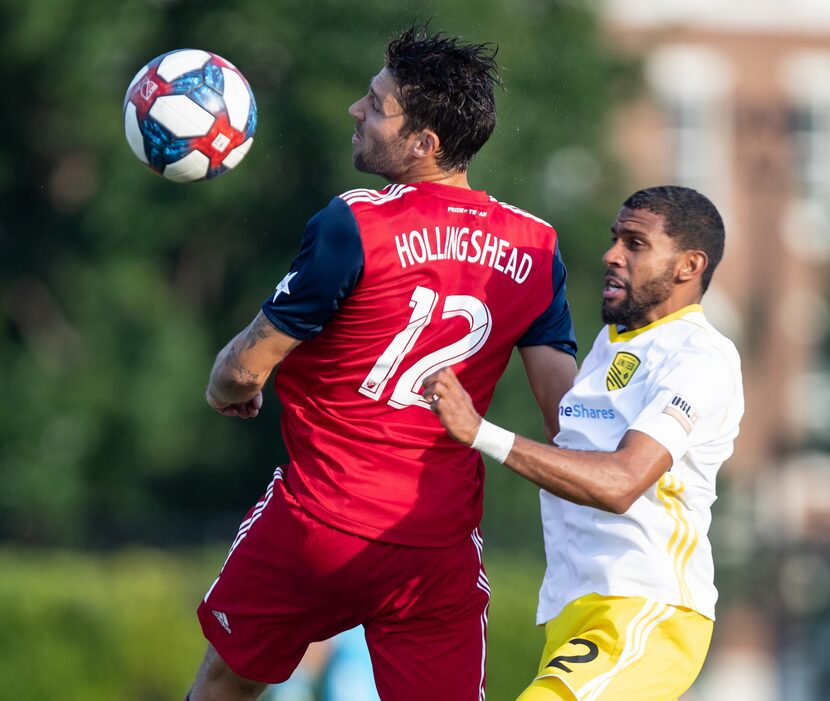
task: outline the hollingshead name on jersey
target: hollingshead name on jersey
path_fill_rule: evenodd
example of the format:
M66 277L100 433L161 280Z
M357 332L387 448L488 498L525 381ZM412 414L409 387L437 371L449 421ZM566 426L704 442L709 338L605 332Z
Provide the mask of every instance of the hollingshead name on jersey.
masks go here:
M453 260L490 267L510 277L517 283L521 284L526 280L532 268L533 260L529 253L521 253L506 240L478 229L471 230L467 227L446 226L443 230L436 226L430 230L426 227L395 236L395 242L402 268L431 261L444 260Z

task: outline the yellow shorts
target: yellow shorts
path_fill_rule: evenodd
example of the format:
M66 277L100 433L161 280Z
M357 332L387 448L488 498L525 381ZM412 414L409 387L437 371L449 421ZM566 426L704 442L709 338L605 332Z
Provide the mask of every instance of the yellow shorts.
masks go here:
M536 680L519 696L518 701L673 701L689 688L699 674L711 641L713 622L697 612L637 597L611 597L589 594L569 603L559 615L545 625L546 643Z

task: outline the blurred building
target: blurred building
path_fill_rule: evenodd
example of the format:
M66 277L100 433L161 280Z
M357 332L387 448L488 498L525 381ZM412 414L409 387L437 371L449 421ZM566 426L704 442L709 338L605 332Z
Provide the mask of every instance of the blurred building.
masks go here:
M745 422L734 463L737 470L755 470L771 460L785 457L828 427L826 418L830 412L830 373L819 361L830 323L827 276L830 265L830 3L825 0L731 0L609 0L606 13L609 33L617 50L642 57L647 91L617 116L617 144L636 186L672 182L695 187L711 197L723 214L727 225L727 252L707 300L707 314L741 346L751 420Z
M775 633L738 636L729 621L743 621L736 629L746 630L747 610L723 612L721 647L743 663L741 674L720 685L724 690L755 664L756 677L790 689L786 699L813 699L820 684L811 674L811 651L794 665L770 663L782 659L781 642L802 625L795 647L808 644L806 636L830 638L827 625L830 606L830 378L830 303L830 2L822 0L604 0L603 17L613 50L642 61L645 86L615 117L614 143L635 188L670 182L691 186L710 196L724 216L727 232L727 252L703 305L714 324L737 342L742 355L747 409L735 455L725 473L745 502L720 517L727 521L722 549L756 551L760 542L770 547L778 561L763 574L759 566L758 586L776 591L766 600L775 604L752 624L760 630L771 625ZM710 686L725 669L707 664ZM711 689L690 698L729 698ZM779 698L751 693L731 698Z

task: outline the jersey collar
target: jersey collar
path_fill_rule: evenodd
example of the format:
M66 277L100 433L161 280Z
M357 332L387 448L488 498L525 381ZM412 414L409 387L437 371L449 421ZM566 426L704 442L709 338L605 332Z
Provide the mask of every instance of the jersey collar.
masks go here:
M672 313L649 324L640 328L626 332L618 332L616 325L608 325L610 343L622 342L630 340L639 335L657 326L680 318L692 312L703 312L702 304L693 304L681 308Z
M489 197L486 191L465 188L428 181L420 181L409 184L415 187L420 191L435 196L450 200L462 201L481 204L487 204L489 201Z

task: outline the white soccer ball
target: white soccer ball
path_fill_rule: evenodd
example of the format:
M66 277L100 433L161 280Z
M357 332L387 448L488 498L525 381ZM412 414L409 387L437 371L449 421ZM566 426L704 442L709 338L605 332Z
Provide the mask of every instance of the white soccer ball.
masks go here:
M236 167L251 148L257 119L256 104L248 82L238 69L220 56L203 50L185 49L172 51L155 58L138 72L128 87L124 102L124 121L127 140L135 155L151 169L169 179L181 182L214 178Z

